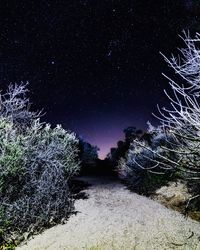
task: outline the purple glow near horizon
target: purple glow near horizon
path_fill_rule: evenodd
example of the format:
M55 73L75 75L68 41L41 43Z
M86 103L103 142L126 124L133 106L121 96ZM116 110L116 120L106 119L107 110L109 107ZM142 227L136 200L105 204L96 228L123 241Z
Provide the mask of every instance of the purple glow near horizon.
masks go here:
M90 119L92 120L86 122L83 120L76 123L79 125L74 124L74 128L73 129L78 132L79 135L85 140L89 142L90 144L95 145L100 148L99 153L98 151L99 157L100 159L104 159L109 152L112 147L116 147L119 140L124 140L124 135L123 130L128 127L130 126L134 126L138 128L145 129L146 127L145 125L147 120L151 118L149 117L145 118L135 114L135 115L130 118L119 116L108 117L101 120L100 118L95 120ZM88 127L88 122L90 125L90 127Z

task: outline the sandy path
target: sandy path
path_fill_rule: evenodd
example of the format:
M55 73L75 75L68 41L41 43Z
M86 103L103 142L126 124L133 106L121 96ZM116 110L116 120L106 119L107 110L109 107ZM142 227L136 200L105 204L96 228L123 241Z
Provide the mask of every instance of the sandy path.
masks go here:
M69 221L64 225L59 225L47 230L42 234L37 236L29 241L28 244L18 248L22 250L42 250L46 249L50 250L79 249L103 250L122 249L127 250L131 249L142 250L151 250L156 249L160 250L169 249L200 249L200 224L189 219L186 220L183 216L176 212L168 209L161 205L145 197L129 192L123 185L118 182L113 180L93 178L86 178L92 185L85 191L89 195L89 199L81 200L77 200L75 204L76 209L79 213L70 217Z

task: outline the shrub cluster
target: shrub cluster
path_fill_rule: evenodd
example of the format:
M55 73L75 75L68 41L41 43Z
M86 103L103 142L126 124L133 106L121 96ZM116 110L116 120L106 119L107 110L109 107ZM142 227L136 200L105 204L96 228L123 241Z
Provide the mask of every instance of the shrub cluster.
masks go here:
M125 139L117 142L117 147L112 147L109 153L106 157L106 160L114 167L116 167L120 158L125 157L125 155L131 144L133 140L138 139L140 139L143 134L143 131L134 127L130 126L132 127L128 127L123 131L125 136Z
M49 124L41 123L38 114L29 111L29 101L26 97L26 86L22 84L9 87L8 93L1 96L0 131L0 246L12 239L16 239L25 232L32 233L39 231L43 228L58 222L67 217L73 208L73 201L70 196L68 181L79 171L78 154L78 141L74 133L65 130L59 125L52 129Z
M159 113L158 118L161 124L155 129L150 125L150 134L148 142L133 140L126 155L125 159L121 160L119 166L119 170L122 176L130 181L134 187L138 185L144 187L147 179L153 175L164 176L170 174L170 176L175 173L181 177L187 182L189 189L194 196L193 198L200 198L200 155L199 151L200 141L200 107L199 103L200 99L200 52L199 48L200 34L196 34L196 38L190 38L190 36L184 32L183 40L186 48L180 49L181 55L178 57L172 56L170 60L164 56L165 60L178 76L181 84L178 83L166 76L165 77L169 80L169 84L171 88L170 94L164 91L169 101L169 107L158 108ZM198 206L200 209L200 202L195 202Z
M165 167L160 163L162 160L163 164L166 161L162 157L168 157L169 154L175 158L177 156L172 152L168 152L163 148L168 146L173 139L164 132L161 127L155 128L148 122L149 127L146 133L139 138L135 139L131 142L128 150L124 158L120 159L117 167L120 178L126 181L129 187L133 190L139 193L148 195L156 189L162 185L163 185L169 180L175 177L175 171L171 166Z

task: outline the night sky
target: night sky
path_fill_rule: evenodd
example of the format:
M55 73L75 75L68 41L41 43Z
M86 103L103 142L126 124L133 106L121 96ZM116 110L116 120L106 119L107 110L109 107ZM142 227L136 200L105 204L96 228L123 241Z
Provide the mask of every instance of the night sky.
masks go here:
M156 124L151 114L155 112L157 103L166 105L166 99L163 92L163 88L168 88L167 80L162 77L161 72L170 73L158 51L161 51L167 55L174 51L181 43L177 35L184 29L193 28L195 23L199 21L199 12L192 6L195 1L151 0L130 1L126 0L90 0L18 1L0 0L0 86L2 90L11 82L29 81L30 96L34 109L43 109L47 113L42 119L53 124L59 123L63 124L64 128L73 130L89 142L101 147L100 156L105 156L111 146L115 145L117 141L123 137L123 129L129 126L135 126L139 128L145 128L148 120Z

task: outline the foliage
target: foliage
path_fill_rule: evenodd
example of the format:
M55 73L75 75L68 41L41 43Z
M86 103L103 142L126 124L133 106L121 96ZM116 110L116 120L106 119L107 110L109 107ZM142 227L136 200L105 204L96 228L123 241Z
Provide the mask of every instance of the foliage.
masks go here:
M187 180L191 190L195 193L195 197L200 197L200 156L199 152L200 140L200 108L199 104L200 92L200 51L198 46L200 41L200 34L197 34L195 38L191 39L189 34L184 33L184 37L182 37L186 48L180 49L181 55L177 59L173 54L171 59L169 59L163 55L166 61L178 77L180 84L176 83L175 81L164 75L169 81L171 87L172 93L170 94L165 91L165 93L170 102L170 108L163 107L162 110L158 105L158 108L160 115L156 116L160 121L161 125L154 129L151 125L150 128L152 136L149 137L148 143L134 140L125 159L120 162L120 168L126 177L130 179L132 183L137 184L138 172L141 178L139 180L146 180L146 175L153 174L164 174L168 171L177 173L183 178Z
M128 128L124 129L125 140L123 141L118 141L117 146L116 148L111 148L111 150L109 154L107 155L106 160L110 162L115 168L118 163L118 162L121 157L125 157L125 155L129 148L131 143L133 140L141 138L143 134L143 131L138 129L135 128L137 127L126 127Z
M10 84L6 93L4 94L0 93L0 117L3 117L8 119L16 125L18 126L18 128L22 129L27 126L30 126L31 122L40 117L41 113L42 112L36 112L30 111L30 102L28 97L27 96L28 91L27 87L28 83L25 84L23 83L19 84Z
M159 128L155 128L149 124L149 128L147 132L144 136L139 139L134 139L131 144L124 158L121 158L118 164L118 172L121 179L125 180L131 189L141 194L149 194L155 190L155 189L164 184L174 175L174 171L170 166L163 168L159 165L160 155L166 155L166 151L162 147L168 145L171 138L167 138L165 133Z
M199 150L200 140L200 108L199 104L200 92L200 49L199 51L200 34L196 34L196 38L192 39L189 34L184 33L184 37L182 37L186 47L180 50L182 56L177 58L174 55L170 60L164 56L165 60L180 78L180 82L184 82L184 84L179 84L172 80L166 76L173 91L173 95L166 94L171 103L171 108L168 109L164 108L159 110L160 114L159 118L162 124L162 127L170 133L174 138L174 143L170 149L168 147L164 150L173 152L178 156L179 160L177 161L169 157L165 160L172 163L177 170L184 172L183 177L187 179L189 186L193 186L192 190L195 190L195 194L200 196L200 164L199 166L200 158Z
M79 152L81 162L83 167L88 166L94 167L98 158L98 154L99 148L96 146L94 146L87 142L82 139L79 139L79 144L80 154Z
M29 101L23 95L20 98L16 93L22 94L25 89L24 85L14 86L16 87L9 87L9 92L4 97L3 105L9 103L11 112L6 111L2 111L0 118L0 227L1 231L0 244L7 243L12 239L16 239L25 232L33 233L40 230L44 227L58 222L67 217L73 208L73 201L70 196L68 181L79 171L78 154L78 140L74 133L65 130L59 125L52 129L49 124L41 123L39 118L38 118L28 111L29 105ZM9 98L15 96L11 101ZM8 102L5 101L8 95ZM20 106L22 108L15 108Z

